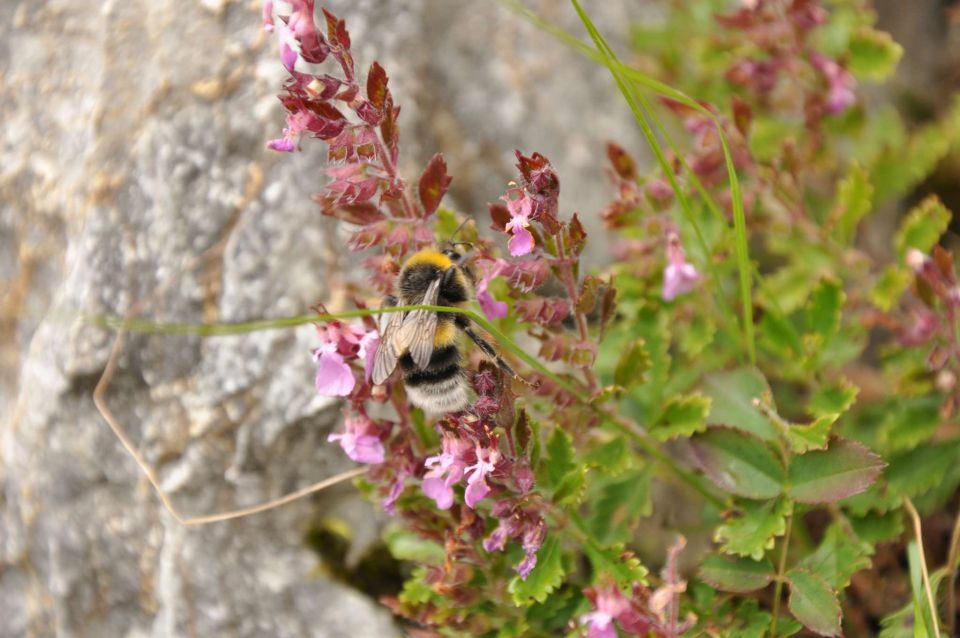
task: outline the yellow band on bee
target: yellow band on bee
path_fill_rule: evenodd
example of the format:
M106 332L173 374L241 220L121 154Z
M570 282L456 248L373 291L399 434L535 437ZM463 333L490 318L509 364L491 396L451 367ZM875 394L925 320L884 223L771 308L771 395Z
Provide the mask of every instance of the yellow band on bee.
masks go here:
M445 270L453 265L451 259L442 253L434 250L421 250L410 257L403 266L408 267L423 264L436 266L442 270Z
M440 321L437 326L434 342L434 347L439 347L449 345L456 341L458 331L453 321Z

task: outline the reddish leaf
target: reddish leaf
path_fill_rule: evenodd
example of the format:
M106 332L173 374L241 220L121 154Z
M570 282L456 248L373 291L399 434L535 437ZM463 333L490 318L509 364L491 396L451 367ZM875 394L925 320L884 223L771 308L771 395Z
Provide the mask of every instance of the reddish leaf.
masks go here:
M601 301L600 318L600 334L602 338L610 321L614 318L616 311L616 303L617 291L613 284L613 277L612 274L605 287Z
M351 224L360 225L366 225L383 219L383 214L378 207L370 203L357 203L326 207L325 205L322 212L326 215L331 216ZM314 200L323 205L325 200L322 195L314 195Z
M732 109L734 122L738 130L745 139L747 137L752 117L752 108L735 94L732 99Z
M358 104L354 108L354 110L361 119L367 123L374 126L379 124L383 117L383 113L368 101L364 100L360 100Z
M400 108L394 106L392 96L387 88L383 108L384 118L380 125L380 129L384 143L389 151L393 163L396 164L398 154L399 136L399 131L397 123Z
M452 178L448 176L446 163L441 153L437 153L432 158L421 176L419 183L419 195L423 208L425 216L430 216L435 212L448 188Z
M587 234L579 219L578 215L575 212L567 228L568 247L571 252L576 255L581 254L586 242Z
M541 259L533 259L522 261L512 261L508 262L503 271L509 285L523 292L529 292L543 284L549 273L549 268L545 261Z
M509 211L503 204L489 203L488 208L492 220L491 229L501 232L506 232L505 227L511 218Z
M621 179L628 180L632 180L636 179L637 171L637 166L635 160L620 146L612 142L608 142L606 148L607 155L615 172Z
M577 311L586 314L592 312L596 306L597 302L603 282L595 276L590 275L585 277L581 285L577 307Z
M789 481L788 494L798 502L816 504L833 502L863 492L878 478L886 464L881 457L859 443L843 439L834 439L826 450L811 451L793 458L789 468Z
M514 311L525 321L538 323L545 326L554 325L563 321L569 314L569 303L564 299L539 298L530 300L519 300L514 305Z
M367 98L374 107L382 111L385 104L386 94L388 81L388 77L382 66L375 61L371 66L368 73L366 89L367 93Z

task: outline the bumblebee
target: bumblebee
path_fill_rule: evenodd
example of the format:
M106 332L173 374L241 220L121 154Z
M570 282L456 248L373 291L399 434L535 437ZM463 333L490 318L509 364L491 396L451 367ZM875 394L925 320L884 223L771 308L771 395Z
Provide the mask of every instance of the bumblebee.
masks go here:
M516 374L489 343L473 330L467 317L461 314L418 309L413 311L386 314L379 345L375 354L372 381L378 385L387 380L399 362L408 398L411 403L432 414L441 414L463 410L470 402L468 381L462 366L462 355L458 347L460 331L464 333L503 370L513 377L518 378ZM442 249L424 249L410 256L402 266L398 279L399 298L392 296L385 298L385 305L425 305L459 307L473 298L475 278L458 246L468 244L452 244Z

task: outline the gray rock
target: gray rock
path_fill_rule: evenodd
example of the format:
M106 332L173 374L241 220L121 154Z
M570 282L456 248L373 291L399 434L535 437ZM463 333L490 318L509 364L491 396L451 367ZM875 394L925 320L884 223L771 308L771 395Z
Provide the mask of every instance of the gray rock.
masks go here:
M284 118L274 96L283 76L271 42L260 33L257 3L212 0L190 3L167 0L50 0L0 4L0 293L4 306L0 327L0 410L4 415L0 472L0 636L390 636L398 633L385 609L356 592L315 575L318 559L303 545L302 533L319 515L348 520L360 547L376 538L383 519L348 486L262 515L203 527L182 527L171 518L95 409L91 393L109 357L113 334L78 323L77 314L124 314L149 299L143 311L155 321L236 321L303 314L346 276L333 222L322 218L309 197L322 186L323 145L306 140L303 154L278 156L265 149L265 141L279 134ZM485 202L496 200L514 174L512 148L546 153L562 175L564 211L594 212L610 193L602 172L603 140L611 137L639 149L634 126L606 74L494 3L434 0L337 2L331 7L349 21L359 65L382 61L402 108L402 169L411 181L433 153L443 149L455 179L450 203L485 219ZM182 513L203 514L259 503L351 467L326 436L336 425L340 409L312 392L312 327L216 338L134 335L127 342L106 401ZM607 2L595 9L608 32L615 34L632 14ZM541 2L539 8L572 29L576 19L565 3Z

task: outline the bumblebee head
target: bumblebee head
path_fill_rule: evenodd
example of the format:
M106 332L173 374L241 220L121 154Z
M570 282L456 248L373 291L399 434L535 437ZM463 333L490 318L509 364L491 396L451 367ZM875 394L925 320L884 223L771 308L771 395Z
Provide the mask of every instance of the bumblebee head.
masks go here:
M441 247L441 252L447 257L456 265L464 264L468 260L473 248L472 244L468 242L445 242ZM466 250L462 250L465 246Z

